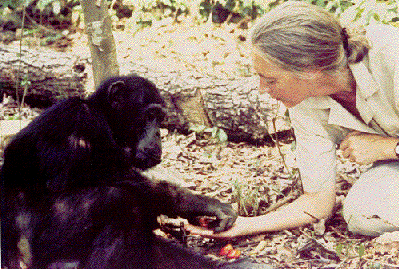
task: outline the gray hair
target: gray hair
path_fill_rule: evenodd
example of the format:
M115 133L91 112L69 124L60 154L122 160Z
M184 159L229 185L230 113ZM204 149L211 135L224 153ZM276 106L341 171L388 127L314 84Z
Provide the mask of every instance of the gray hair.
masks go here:
M285 69L291 71L303 71L310 68L333 72L344 69L348 64L360 62L368 52L370 47L365 36L365 29L349 30L343 28L337 19L330 13L319 7L300 1L290 1L280 5L259 19L259 20L252 29L250 37L253 48L264 57Z

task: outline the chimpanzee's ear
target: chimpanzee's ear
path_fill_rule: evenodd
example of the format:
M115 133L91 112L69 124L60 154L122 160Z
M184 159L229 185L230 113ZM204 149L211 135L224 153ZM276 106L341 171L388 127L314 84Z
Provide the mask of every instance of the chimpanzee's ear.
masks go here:
M114 82L109 86L108 90L108 94L111 105L115 108L116 107L123 102L126 93L124 81L119 80L119 81Z

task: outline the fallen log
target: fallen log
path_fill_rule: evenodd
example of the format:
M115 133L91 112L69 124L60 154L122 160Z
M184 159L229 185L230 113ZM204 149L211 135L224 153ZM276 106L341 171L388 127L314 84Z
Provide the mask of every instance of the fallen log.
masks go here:
M183 76L177 71L173 71L160 73L156 70L152 70L138 63L129 63L129 69L127 73L135 73L147 78L156 84L166 101L168 116L164 123L164 127L187 133L192 125L215 126L224 130L232 141L248 141L261 144L270 141L270 135L278 133L289 133L291 129L289 122L284 114L285 108L279 105L276 101L265 95L260 97L257 93L257 80L252 77L244 77L233 80L226 80L208 77L195 77ZM7 95L21 98L25 95L24 102L33 107L47 107L60 99L72 96L85 96L89 92L84 88L88 83L88 74L91 69L91 60L68 52L56 52L42 48L29 48L23 47L20 54L19 46L11 45L0 45L0 90Z
M82 59L78 56L70 53L58 52L42 48L37 48L33 49L24 47L20 50L19 46L11 45L0 45L0 91L1 93L0 98L5 94L10 95L19 100L24 96L24 101L31 106L44 108L54 103L60 99L73 96L81 96L85 95L84 84L86 81L87 73L88 59ZM25 97L24 95L25 87L27 87Z

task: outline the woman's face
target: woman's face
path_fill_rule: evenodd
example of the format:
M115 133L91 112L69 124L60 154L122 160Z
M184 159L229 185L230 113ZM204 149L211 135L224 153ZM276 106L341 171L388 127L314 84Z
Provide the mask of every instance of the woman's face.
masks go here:
M260 94L268 93L273 98L282 102L287 107L293 107L309 97L316 96L323 96L338 92L337 89L332 85L333 83L332 78L326 79L322 72L313 71L305 72L304 75L308 74L310 78L300 78L292 72L285 70L265 59L256 53L252 53L253 67L259 76L260 80L259 90Z

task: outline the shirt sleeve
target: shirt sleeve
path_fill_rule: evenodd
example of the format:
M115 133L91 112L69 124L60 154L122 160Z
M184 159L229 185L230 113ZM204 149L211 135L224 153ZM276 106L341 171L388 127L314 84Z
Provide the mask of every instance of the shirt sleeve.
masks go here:
M327 124L329 109L318 109L306 108L300 104L295 107L289 109L291 122L294 129L296 140L296 146L295 153L298 167L300 171L304 192L317 192L328 189L335 188L336 174L336 138L329 132Z

